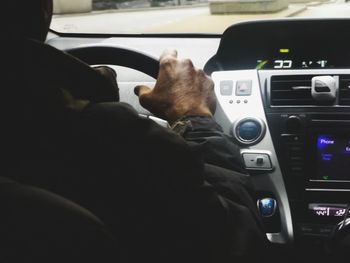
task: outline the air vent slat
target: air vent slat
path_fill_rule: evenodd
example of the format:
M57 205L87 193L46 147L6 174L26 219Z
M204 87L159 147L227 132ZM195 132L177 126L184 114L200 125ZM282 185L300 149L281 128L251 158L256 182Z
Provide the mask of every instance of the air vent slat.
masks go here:
M314 101L305 99L300 100L290 99L278 99L274 100L275 104L273 105L312 105Z
M277 106L308 105L313 105L314 102L311 95L311 80L313 76L307 75L296 75L292 76L271 76L271 86L270 93L271 97L270 99L271 105Z
M279 99L289 99L296 100L294 99L303 100L310 100L312 103L312 99L311 96L306 98L305 97L305 93L304 91L302 92L299 91L297 92L290 91L286 92L282 91L283 92L277 91L273 91L272 94L272 98L273 96L274 100ZM291 99L291 93L293 92L293 96Z
M273 106L292 106L294 105L299 106L322 105L322 103L313 99L311 93L311 80L315 75L280 75L278 76L272 76L270 86L270 104ZM337 104L341 106L350 106L350 75L339 75L339 88L338 93Z

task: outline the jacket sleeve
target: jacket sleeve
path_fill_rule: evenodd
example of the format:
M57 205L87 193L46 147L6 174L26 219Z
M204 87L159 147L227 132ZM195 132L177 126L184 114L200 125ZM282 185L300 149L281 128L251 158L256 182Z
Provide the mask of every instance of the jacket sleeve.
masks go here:
M35 154L27 155L29 165L25 165L26 174L42 175L28 182L28 175L24 178L28 183L41 186L74 201L97 215L120 239L129 262L141 262L145 261L175 263L193 263L260 262L262 253L266 253L266 240L254 208L254 203L247 190L246 177L230 170L211 165L204 165L202 160L190 147L182 137L148 119L143 119L128 105L121 103L91 103L82 113L69 113L68 125L54 126L52 134L47 134L47 140L32 140L35 145ZM33 173L27 171L36 164L41 164L33 168Z
M195 154L200 156L206 164L205 167L204 180L213 187L223 206L227 211L227 215L232 219L233 225L231 225L232 239L226 243L236 246L230 248L231 252L239 250L236 238L241 240L240 245L249 240L249 235L260 237L254 240L258 243L252 242L244 248L249 249L256 255L253 251L259 251L259 242L266 245L264 252L268 251L267 244L268 244L263 223L256 207L256 193L249 176L245 170L239 147L231 136L224 134L222 129L215 121L212 117L190 116L181 120L187 122L184 128L180 133ZM266 253L262 252L259 256L261 259ZM245 238L239 238L240 234Z
M181 134L196 154L200 155L206 163L212 164L241 173L246 173L244 167L239 148L232 137L223 133L222 129L215 121L212 117L191 116L184 119L188 122L186 130Z
M86 118L78 137L91 142L98 142L98 144L81 145L89 147L82 151L89 155L93 151L99 153L99 157L94 156L93 162L89 162L89 171L93 170L90 165L98 162L99 180L94 184L95 188L101 180L104 184L101 188L107 193L109 188L116 195L113 199L112 207L125 207L122 213L128 230L127 236L140 241L143 247L142 252L146 254L154 250L149 246L163 248L158 250L159 262L260 262L267 245L266 238L253 201L249 192L249 177L239 173L213 165L204 165L202 160L181 137L170 130L166 129L147 119L141 119L128 105L119 104L102 104L92 105L85 113ZM203 131L207 138L212 134L220 139L223 133L217 130ZM224 163L231 158L224 150L217 150ZM116 171L115 176L100 177L113 170L112 165ZM128 171L125 175L117 171ZM169 249L178 253L165 252ZM213 145L221 146L219 142ZM103 207L109 207L106 202ZM129 208L133 203L133 209Z

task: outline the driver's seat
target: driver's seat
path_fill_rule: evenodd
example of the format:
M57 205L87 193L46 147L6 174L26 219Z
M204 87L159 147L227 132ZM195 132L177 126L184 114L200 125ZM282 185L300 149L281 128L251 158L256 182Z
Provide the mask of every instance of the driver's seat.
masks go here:
M17 262L94 262L120 262L118 254L117 244L114 238L108 231L100 220L88 211L66 199L44 190L38 188L22 185L10 180L0 177L0 262L4 262L8 263Z

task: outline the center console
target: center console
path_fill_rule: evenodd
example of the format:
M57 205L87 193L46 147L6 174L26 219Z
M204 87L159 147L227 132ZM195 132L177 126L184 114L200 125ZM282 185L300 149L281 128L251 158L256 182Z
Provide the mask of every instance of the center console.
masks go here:
M219 102L215 117L226 133L230 134L241 147L241 152L246 168L250 172L258 192L257 204L266 226L268 238L273 242L284 244L307 239L318 241L330 237L336 225L346 217L350 200L350 116L350 70L337 70L315 69L313 70L243 70L214 72L212 76L215 83L215 90ZM311 94L315 80L320 80L317 85L325 98ZM334 84L335 96L325 96L331 89L326 88ZM332 83L321 81L331 79Z
M211 75L215 83L215 91L218 101L215 117L226 133L230 135L241 147L242 158L257 190L257 206L263 219L269 240L276 244L307 244L305 248L317 243L315 251L326 251L319 245L331 236L337 224L349 216L350 190L350 54L348 45L343 41L350 24L350 19L321 20L286 20L247 22L235 25L227 29L223 34L218 51L208 62L205 67L206 73ZM331 40L324 36L332 36Z
M279 72L273 71L260 71L261 89L267 121L271 132L272 138L288 193L294 225L294 232L296 236L328 237L332 232L335 224L339 223L345 216L350 200L350 175L349 171L350 159L350 79L349 70L295 70ZM334 79L336 93L334 99L324 100L319 100L309 91L312 87L312 80L320 76L328 76ZM305 87L299 90L298 87Z

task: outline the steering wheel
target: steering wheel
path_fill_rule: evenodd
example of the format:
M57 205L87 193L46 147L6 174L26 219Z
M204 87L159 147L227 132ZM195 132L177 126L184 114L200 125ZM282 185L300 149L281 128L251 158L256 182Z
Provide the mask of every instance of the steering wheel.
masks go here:
M107 64L127 67L133 69L140 71L156 79L158 75L159 69L159 61L155 58L148 55L135 50L129 49L113 46L93 45L95 46L86 46L74 48L65 51L70 54L88 64L92 65L103 64Z
M155 58L146 54L130 49L123 48L115 46L99 45L95 45L91 46L86 46L69 49L64 51L90 65L105 64L127 67L128 68L134 69L146 74L151 77L157 80L159 69L159 61ZM142 114L138 114L143 117L152 119L160 125L164 127L169 127L167 121L158 118L148 114ZM137 102L131 103L133 102L129 101L135 108L138 103L138 99Z

